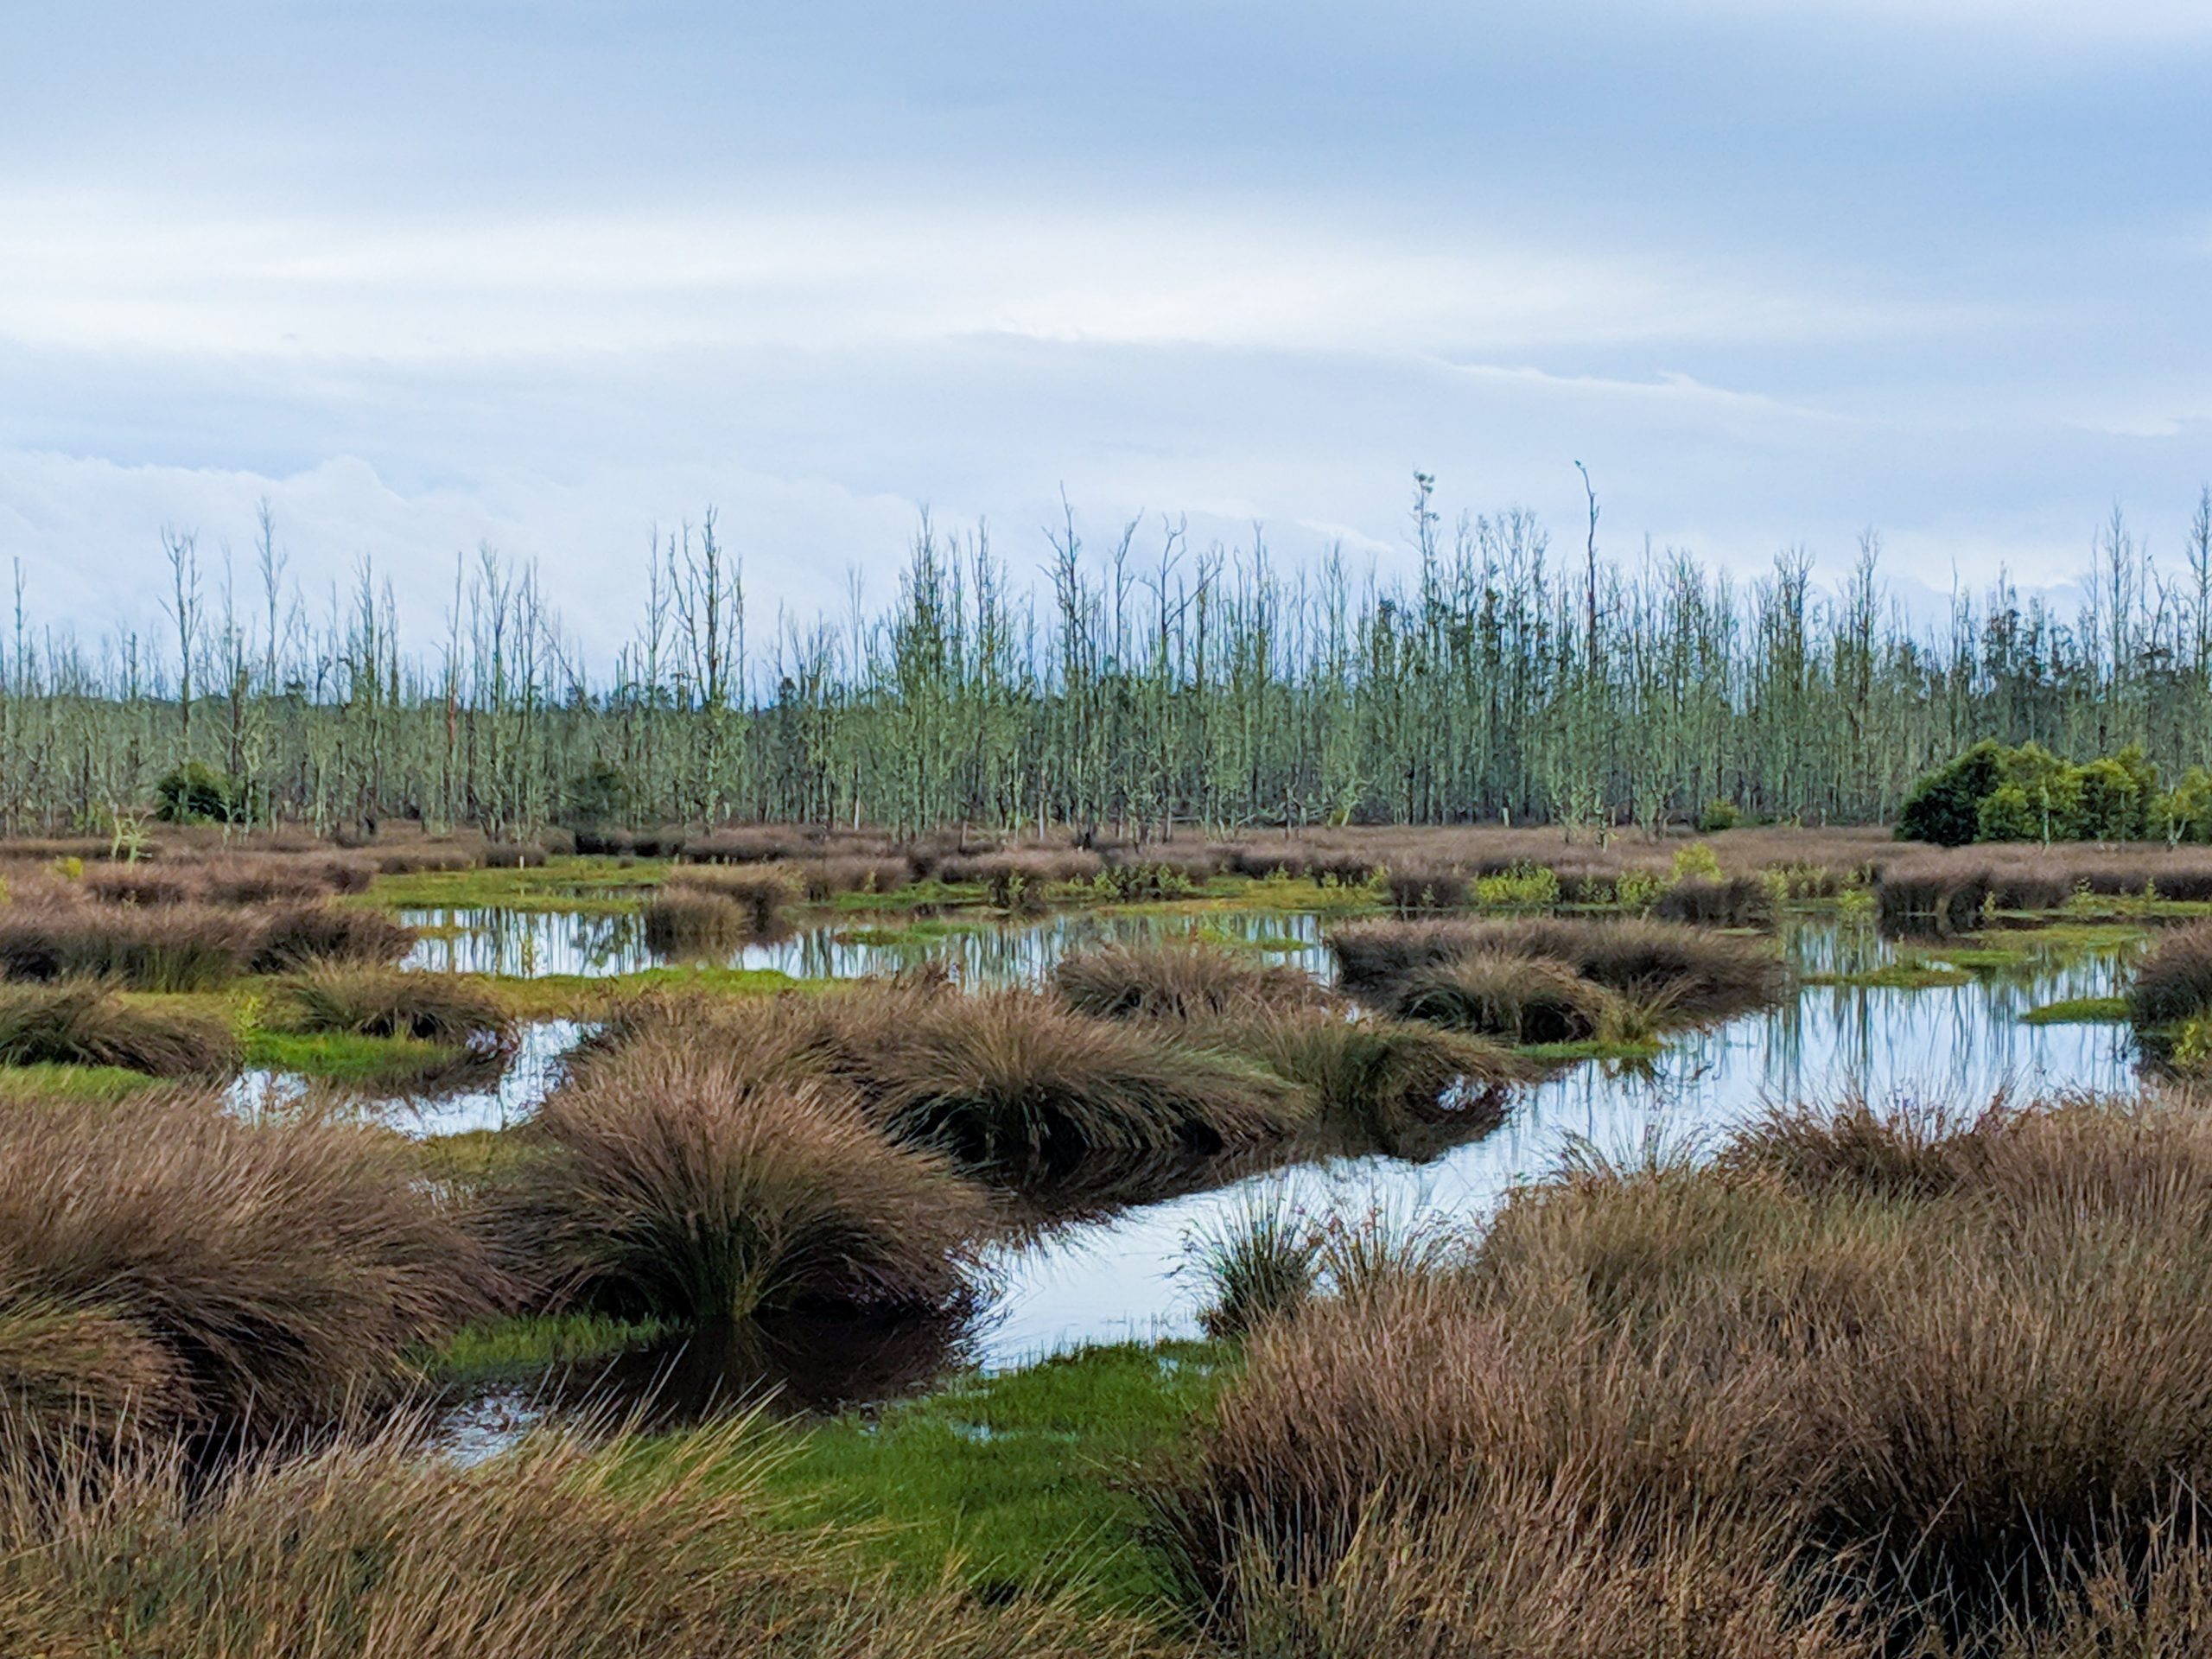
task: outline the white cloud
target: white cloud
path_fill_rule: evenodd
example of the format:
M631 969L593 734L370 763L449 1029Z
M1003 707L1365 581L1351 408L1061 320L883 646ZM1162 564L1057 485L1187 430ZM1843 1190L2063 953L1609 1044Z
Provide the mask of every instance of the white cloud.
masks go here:
M1320 351L1491 351L1652 340L1802 340L1895 334L1956 318L1930 305L1846 296L1800 280L1640 251L1629 255L1435 232L1390 237L1319 213L1298 220L1243 209L1040 208L1026 203L891 209L861 202L460 220L258 217L107 196L43 194L0 197L0 333L26 346L416 360L759 346L836 347L996 333L1041 340L1198 344Z

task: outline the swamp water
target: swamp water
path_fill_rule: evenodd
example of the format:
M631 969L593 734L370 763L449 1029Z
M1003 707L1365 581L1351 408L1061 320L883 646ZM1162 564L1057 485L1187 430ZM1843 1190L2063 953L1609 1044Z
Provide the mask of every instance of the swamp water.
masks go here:
M1696 1147L1769 1103L1847 1097L1978 1106L1995 1096L2123 1090L2132 1083L2134 1060L2126 1027L2110 1024L2028 1026L2021 1016L2054 1001L2113 995L2125 979L2123 951L2034 955L2017 968L1927 988L1805 985L1781 1005L1674 1037L1650 1063L1586 1062L1511 1092L1501 1125L1421 1161L1380 1154L1308 1161L1058 1224L992 1252L988 1308L969 1327L905 1347L874 1338L855 1345L842 1383L820 1365L830 1333L768 1334L760 1355L632 1357L625 1375L687 1397L756 1363L801 1404L888 1397L958 1363L1005 1369L1081 1343L1185 1335L1197 1331L1199 1293L1185 1268L1190 1243L1264 1205L1287 1204L1310 1217L1479 1220L1512 1185L1544 1174L1576 1141L1631 1158L1649 1143ZM962 922L915 929L900 918L842 919L734 953L730 963L811 977L855 976L941 962L969 986L1039 981L1063 955L1105 940L1191 934L1245 941L1327 979L1322 914L1271 912L1190 917L1075 912L1008 923ZM658 965L634 917L461 911L408 913L407 920L432 930L410 961L418 969L607 975ZM516 1060L496 1087L398 1106L396 1122L424 1134L506 1125L526 1116L582 1031L568 1021L529 1027ZM1870 925L1822 920L1787 925L1781 943L1792 967L1805 976L1862 974L1897 960ZM804 1377L773 1357L783 1348L810 1357Z

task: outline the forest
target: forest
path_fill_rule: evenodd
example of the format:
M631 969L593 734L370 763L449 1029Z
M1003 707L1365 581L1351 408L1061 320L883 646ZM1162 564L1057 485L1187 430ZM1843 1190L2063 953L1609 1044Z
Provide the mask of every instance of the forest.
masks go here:
M201 809L238 823L275 819L330 834L402 820L512 837L551 827L775 822L873 824L905 835L945 823L1141 837L1253 827L1544 820L1573 830L1742 818L1815 824L1891 821L1921 774L1985 740L2082 759L2135 748L2173 779L2212 757L2212 487L2162 560L2119 509L2089 537L2070 607L2000 577L1979 593L1960 586L1940 620L1916 619L1889 582L1872 531L1840 584L1822 584L1802 549L1748 581L1670 549L1621 559L1601 551L1596 511L1566 550L1525 511L1446 516L1428 474L1414 475L1402 577L1338 551L1309 567L1279 563L1258 531L1238 546L1196 546L1179 520L1135 520L1094 544L1070 513L1021 554L922 518L890 602L766 626L746 605L746 547L712 512L655 541L641 560L645 603L633 633L604 662L576 642L541 570L487 548L458 561L435 634L404 636L396 594L369 556L319 600L306 591L266 504L243 561L168 531L162 631L86 638L37 620L34 588L18 563L12 624L0 639L0 830L101 832L154 808L157 782L186 768Z

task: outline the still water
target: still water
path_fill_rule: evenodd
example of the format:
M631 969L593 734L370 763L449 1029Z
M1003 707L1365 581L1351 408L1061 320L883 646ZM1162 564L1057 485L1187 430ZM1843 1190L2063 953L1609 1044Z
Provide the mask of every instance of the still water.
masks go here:
M994 1369L1086 1342L1186 1334L1197 1329L1198 1300L1185 1265L1191 1242L1263 1203L1286 1202L1310 1215L1478 1221L1513 1185L1543 1174L1577 1139L1626 1155L1651 1142L1698 1147L1770 1103L1842 1098L1975 1105L1996 1096L2125 1089L2133 1074L2127 1030L2116 1025L2029 1026L2020 1016L2055 1000L2113 994L2125 976L2122 952L2040 958L2018 969L1923 990L1808 985L1783 1005L1672 1039L1663 1056L1647 1065L1586 1064L1515 1093L1500 1128L1421 1163L1380 1154L1310 1162L1106 1215L994 1253L988 1312L961 1340L962 1357ZM970 985L1038 981L1065 953L1106 940L1192 931L1191 918L1085 912L953 926L931 938L842 920L735 952L731 963L812 977L862 976L938 961ZM408 920L432 930L410 963L421 969L605 975L655 965L636 918L463 911L410 913ZM567 1021L531 1027L515 1064L496 1086L403 1105L398 1121L425 1134L511 1124L524 1117L557 1076L561 1057L582 1033ZM1821 921L1787 926L1782 946L1804 976L1860 972L1893 959L1870 925ZM1255 943L1325 979L1331 973L1320 913L1207 915L1212 934Z

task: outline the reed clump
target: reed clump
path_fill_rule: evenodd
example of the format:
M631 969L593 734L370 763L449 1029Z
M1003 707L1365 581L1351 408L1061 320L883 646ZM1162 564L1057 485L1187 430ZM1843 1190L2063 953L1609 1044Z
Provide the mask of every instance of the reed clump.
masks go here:
M126 1001L102 982L63 981L41 985L0 986L0 1065L54 1064L112 1067L165 1077L219 1077L237 1068L241 1046L228 1025L215 1017Z
M415 1352L484 1312L495 1281L483 1249L439 1197L423 1186L402 1143L375 1128L314 1120L245 1124L200 1096L161 1096L99 1105L0 1100L0 1339L14 1401L39 1400L42 1414L22 1426L44 1443L78 1434L77 1404L91 1402L94 1427L126 1411L150 1427L231 1440L273 1437L325 1421L409 1382Z
M753 938L755 932L749 912L742 905L717 893L698 889L669 888L655 894L642 908L643 937L651 949L663 955L683 957L724 956L740 948Z
M936 1154L885 1138L849 1090L829 1076L783 1076L664 1033L599 1058L547 1100L526 1130L534 1152L497 1192L493 1227L518 1271L552 1306L582 1306L625 1318L650 1317L694 1326L721 1325L769 1310L817 1308L900 1314L945 1313L969 1295L972 1241L986 1230L987 1203Z
M1447 1126L1464 1133L1484 1130L1502 1121L1505 1086L1528 1075L1523 1063L1492 1040L1423 1023L1370 1015L1350 1019L1333 1008L1318 1007L1264 1010L1225 1017L1209 1033L1221 1045L1256 1059L1312 1095L1321 1126L1349 1131L1357 1143L1401 1154L1409 1152L1421 1131Z
M2196 1288L2212 1262L2212 1123L2192 1108L2078 1102L1892 1121L1857 1105L1758 1124L1708 1166L1663 1157L1621 1166L1587 1154L1509 1199L1482 1241L1461 1253L1358 1275L1258 1326L1193 1463L1167 1483L1162 1510L1201 1597L1229 1637L1270 1652L1586 1652L1594 1633L1621 1652L2005 1654L2107 1650L2067 1645L2130 1628L2180 1642L2203 1521L2197 1497L2212 1467L2212 1318Z

